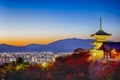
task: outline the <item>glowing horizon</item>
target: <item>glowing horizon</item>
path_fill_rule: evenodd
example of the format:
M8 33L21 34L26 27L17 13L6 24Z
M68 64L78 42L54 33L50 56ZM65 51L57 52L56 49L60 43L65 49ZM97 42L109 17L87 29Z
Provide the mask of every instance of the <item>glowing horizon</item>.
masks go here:
M71 35L58 35L60 36L56 36L42 37L38 38L40 37L26 37L22 38L24 37L19 38L21 37L14 38L16 37L6 38L0 39L0 43L3 44L7 44L17 46L24 46L32 43L41 44L48 44L55 41L63 39L72 38L80 38L78 37L81 35L76 35L72 37ZM87 37L83 37L81 38L79 39L87 39Z
M78 39L92 39L92 38L80 38L80 37L60 37L60 38L58 38L57 37L55 38L55 37L53 37L51 38L50 36L49 38L44 38L45 39L37 38L36 40L35 38L30 39L30 38L24 38L24 39L15 39L13 40L13 39L2 39L0 40L0 44L8 44L8 45L13 45L13 46L24 46L35 43L34 44L48 44L57 41L57 40L62 40L62 39L69 39L69 38L78 38ZM113 39L113 40L111 38L109 40L111 40L111 41L119 41L119 39L115 39L115 38ZM115 39L115 40L114 39Z

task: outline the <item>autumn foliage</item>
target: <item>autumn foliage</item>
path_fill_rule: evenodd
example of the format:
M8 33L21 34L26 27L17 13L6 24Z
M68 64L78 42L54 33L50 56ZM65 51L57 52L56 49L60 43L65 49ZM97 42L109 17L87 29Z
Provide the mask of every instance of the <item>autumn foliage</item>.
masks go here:
M119 69L120 63L118 62L106 62L103 60L93 61L89 61L88 59L91 55L90 56L89 51L81 50L83 49L77 48L79 49L75 49L73 53L63 57L61 56L56 58L55 62L53 63L49 63L48 62L47 67L44 67L40 64L32 64L25 62L24 63L22 58L17 58L17 60L16 62L8 63L0 65L0 80L2 79L7 80L100 80L119 80L120 76L120 67Z

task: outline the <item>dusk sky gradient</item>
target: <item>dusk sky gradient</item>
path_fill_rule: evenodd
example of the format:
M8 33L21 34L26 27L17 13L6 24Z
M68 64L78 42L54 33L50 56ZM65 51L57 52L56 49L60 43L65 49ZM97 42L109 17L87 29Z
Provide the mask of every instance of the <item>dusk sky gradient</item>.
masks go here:
M0 44L3 43L14 45L26 45L32 43L47 44L49 43L60 39L71 38L91 39L90 35L98 31L100 23L100 15L102 18L102 23L103 29L104 31L112 34L112 37L109 39L115 41L120 41L120 0L0 0Z

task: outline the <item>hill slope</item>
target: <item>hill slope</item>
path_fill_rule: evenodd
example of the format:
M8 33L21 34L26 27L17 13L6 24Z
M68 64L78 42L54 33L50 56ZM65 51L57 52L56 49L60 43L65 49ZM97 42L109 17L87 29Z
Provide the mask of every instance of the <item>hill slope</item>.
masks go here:
M56 41L51 43L47 45L34 44L30 44L26 46L20 46L22 47L18 46L14 46L5 44L0 44L0 52L34 52L37 51L35 52L45 51L60 52L68 52L72 51L77 48L85 48L83 49L88 48L93 48L93 47L90 43L94 40L90 39L82 39L72 38L68 38L70 39L65 39Z

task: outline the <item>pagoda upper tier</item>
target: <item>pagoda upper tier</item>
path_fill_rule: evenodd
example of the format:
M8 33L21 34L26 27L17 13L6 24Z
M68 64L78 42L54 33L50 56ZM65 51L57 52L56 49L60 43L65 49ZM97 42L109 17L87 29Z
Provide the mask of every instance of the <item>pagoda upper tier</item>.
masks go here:
M99 37L99 35L104 36L111 36L113 34L110 34L102 30L102 20L100 16L100 29L95 33L90 36L98 35Z

